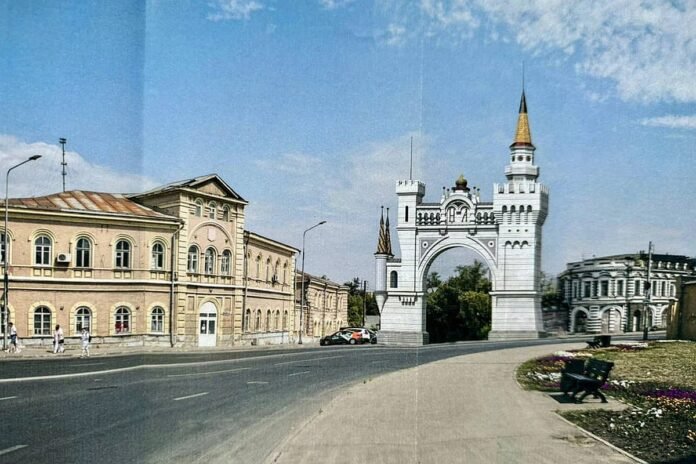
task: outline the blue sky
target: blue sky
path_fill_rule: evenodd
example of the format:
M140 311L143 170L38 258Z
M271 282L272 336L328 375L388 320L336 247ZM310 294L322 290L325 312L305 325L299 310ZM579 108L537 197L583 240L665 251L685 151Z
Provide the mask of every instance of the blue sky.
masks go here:
M493 182L503 182L521 89L521 67L525 63L527 100L541 181L551 188L550 211L544 231L543 270L554 275L570 260L646 249L650 239L658 251L696 256L696 216L690 213L696 197L692 183L696 125L696 1L585 1L537 0L511 3L500 0L440 1L338 0L86 1L0 1L0 160L6 167L34 153L45 156L30 167L13 171L10 196L41 195L61 190L59 136L68 138L68 188L128 192L216 171L248 201L247 228L299 247L304 229L323 219L328 223L308 234L306 270L342 281L357 275L372 282L380 205L395 207L394 181L408 177L410 138L414 139L414 177L427 183L426 201L437 201L443 185L451 186L460 173L480 189L484 201L491 201Z

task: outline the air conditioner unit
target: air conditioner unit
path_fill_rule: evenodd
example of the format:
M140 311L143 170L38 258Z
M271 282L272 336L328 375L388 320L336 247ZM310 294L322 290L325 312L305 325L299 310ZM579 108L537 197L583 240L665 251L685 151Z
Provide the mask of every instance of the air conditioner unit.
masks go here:
M71 255L67 253L60 253L57 255L57 259L56 259L58 263L69 263L71 260Z

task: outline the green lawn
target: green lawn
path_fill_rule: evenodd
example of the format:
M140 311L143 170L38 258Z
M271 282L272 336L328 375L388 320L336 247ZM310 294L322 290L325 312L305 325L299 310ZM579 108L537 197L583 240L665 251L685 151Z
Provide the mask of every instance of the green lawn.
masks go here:
M569 411L561 413L566 418L617 446L653 464L696 464L696 342L652 342L647 347L619 345L601 349L576 351L569 355L558 353L526 362L517 371L518 382L525 388L546 391L559 391L558 378L567 356L593 356L599 359L614 361L615 365L604 388L605 393L630 405L626 410L620 412L599 410L589 411Z

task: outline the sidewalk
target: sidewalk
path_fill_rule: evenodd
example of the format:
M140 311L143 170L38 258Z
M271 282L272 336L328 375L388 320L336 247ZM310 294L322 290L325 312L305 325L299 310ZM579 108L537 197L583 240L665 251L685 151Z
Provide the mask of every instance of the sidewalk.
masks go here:
M584 347L583 343L575 345L553 345L512 349L461 356L386 375L351 387L326 404L270 455L267 463L353 463L357 462L396 463L540 463L559 464L636 463L632 459L588 436L556 415L554 410L569 409L605 408L622 409L623 405L611 399L605 406L590 397L581 405L559 403L545 393L521 390L515 379L515 368L525 360L560 350Z

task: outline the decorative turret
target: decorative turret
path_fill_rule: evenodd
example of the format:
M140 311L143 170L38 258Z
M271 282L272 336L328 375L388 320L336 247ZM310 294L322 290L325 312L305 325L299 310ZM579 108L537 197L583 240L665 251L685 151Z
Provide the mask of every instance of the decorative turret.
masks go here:
M379 226L379 236L377 250L375 254L376 263L375 284L375 296L380 312L384 304L386 296L387 259L392 256L390 235L389 232L389 220L387 211L387 219L385 224L384 211L384 206L382 209Z
M391 246L389 234L388 229L388 216L386 225L385 226L384 213L384 209L382 206L382 211L380 219L379 228L379 236L378 241L377 250L375 254L380 254L391 255Z
M453 190L456 191L462 191L467 192L470 190L467 185L468 185L468 182L464 177L462 173L456 181Z
M389 208L387 208L386 220L385 227L386 248L386 252L390 257L394 257L393 256L390 233L389 212Z
M514 182L527 181L536 181L539 174L539 169L534 164L534 154L535 148L532 142L527 110L526 97L523 89L519 108L519 112L514 141L510 146L511 154L511 163L505 168L505 172L507 179Z

